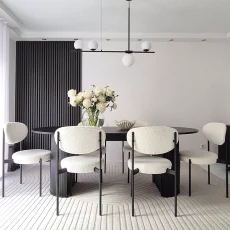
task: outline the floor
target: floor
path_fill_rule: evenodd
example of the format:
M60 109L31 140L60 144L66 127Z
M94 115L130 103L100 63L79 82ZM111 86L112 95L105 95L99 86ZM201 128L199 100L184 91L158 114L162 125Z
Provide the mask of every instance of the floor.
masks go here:
M218 164L212 165L210 166L210 170L212 174L225 181L226 181L226 172L225 168L226 168L225 164L221 164L217 163ZM205 168L203 169L208 170L208 166L204 165L200 167ZM230 170L229 172L229 185L230 183Z
M162 198L154 184L151 181L151 175L137 174L135 177L135 217L131 217L131 209L130 186L127 182L127 174L121 174L121 164L108 164L108 172L104 175L103 192L103 198L102 196L103 208L102 217L98 216L98 176L93 173L79 175L79 182L73 187L73 197L60 199L60 216L56 217L55 207L56 201L55 197L49 194L49 166L44 166L43 173L43 197L38 197L39 165L23 169L23 184L19 185L19 170L7 175L6 198L0 198L0 230L33 229L50 230L69 229L89 230L94 229L111 230L122 229L171 230L178 229L183 230L190 229L215 230L230 229L230 199L225 198L225 182L214 175L211 175L211 185L207 185L207 170L193 164L192 169L192 197L188 197L188 165L181 163L181 192L178 198L178 217L174 218L174 198ZM222 169L214 166L211 170L221 176Z

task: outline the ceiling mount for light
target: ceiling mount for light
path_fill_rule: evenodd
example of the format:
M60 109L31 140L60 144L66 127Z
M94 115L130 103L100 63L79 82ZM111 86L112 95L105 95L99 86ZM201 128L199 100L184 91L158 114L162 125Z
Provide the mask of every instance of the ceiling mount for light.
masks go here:
M82 40L76 40L74 43L74 48L75 48L77 52L92 52L97 53L101 52L112 53L125 53L122 59L123 64L128 67L132 66L134 64L135 60L133 53L140 53L144 54L149 53L156 53L154 52L149 52L151 48L151 43L148 41L143 41L141 45L141 47L143 51L132 51L130 48L130 2L133 0L126 0L128 3L128 49L124 51L105 51L101 49L100 51L97 51L98 45L97 41L95 41L93 40L88 43L88 46L90 50L83 50L83 44ZM102 0L101 1L101 48L102 46ZM140 41L143 39L137 39ZM107 39L106 39L107 41L109 40Z

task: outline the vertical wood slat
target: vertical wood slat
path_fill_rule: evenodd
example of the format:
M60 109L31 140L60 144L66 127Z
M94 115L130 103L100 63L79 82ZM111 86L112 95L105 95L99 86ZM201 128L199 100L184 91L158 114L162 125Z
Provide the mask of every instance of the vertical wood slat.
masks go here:
M77 90L77 92L81 91L81 80L82 58L81 53L71 52L74 48L73 42L65 41L18 41L16 44L16 91L15 120L26 124L29 130L38 127L60 126L77 125L80 121L81 116L79 108L74 108L68 105L67 91L73 88ZM29 132L28 137L24 140L23 149L38 148L50 149L50 137L46 135L40 135Z

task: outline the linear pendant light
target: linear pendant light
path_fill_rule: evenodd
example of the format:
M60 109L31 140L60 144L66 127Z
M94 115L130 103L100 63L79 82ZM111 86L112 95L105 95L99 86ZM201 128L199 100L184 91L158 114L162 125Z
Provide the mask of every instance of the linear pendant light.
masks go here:
M130 2L133 0L126 0L128 3L128 49L124 51L119 50L119 51L114 50L112 51L105 51L101 49L102 50L97 51L98 45L97 41L95 41L93 40L88 43L88 46L90 50L83 50L83 44L82 40L76 40L74 43L74 48L75 48L77 52L85 52L100 53L104 52L105 53L125 53L122 59L123 65L129 67L133 65L135 61L133 54L134 53L140 53L145 54L156 53L154 52L149 52L151 48L151 43L148 41L146 41L142 42L141 47L143 51L132 51L130 48ZM102 37L101 35L101 39L102 41Z

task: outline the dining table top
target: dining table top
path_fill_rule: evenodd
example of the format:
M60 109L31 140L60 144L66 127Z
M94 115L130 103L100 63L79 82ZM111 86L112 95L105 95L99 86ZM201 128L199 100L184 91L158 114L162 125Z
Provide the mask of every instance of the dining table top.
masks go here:
M54 134L57 129L61 127L62 126L55 126L51 127L42 127L34 128L31 130L33 133L42 134L46 134L50 135ZM106 134L117 135L115 134L120 135L118 134L123 135L121 134L126 135L128 131L129 130L121 130L120 128L113 126L115 127L110 126L112 127L101 127L105 132ZM179 135L191 134L198 133L199 131L199 130L195 128L181 127L171 127L174 128L178 131Z

